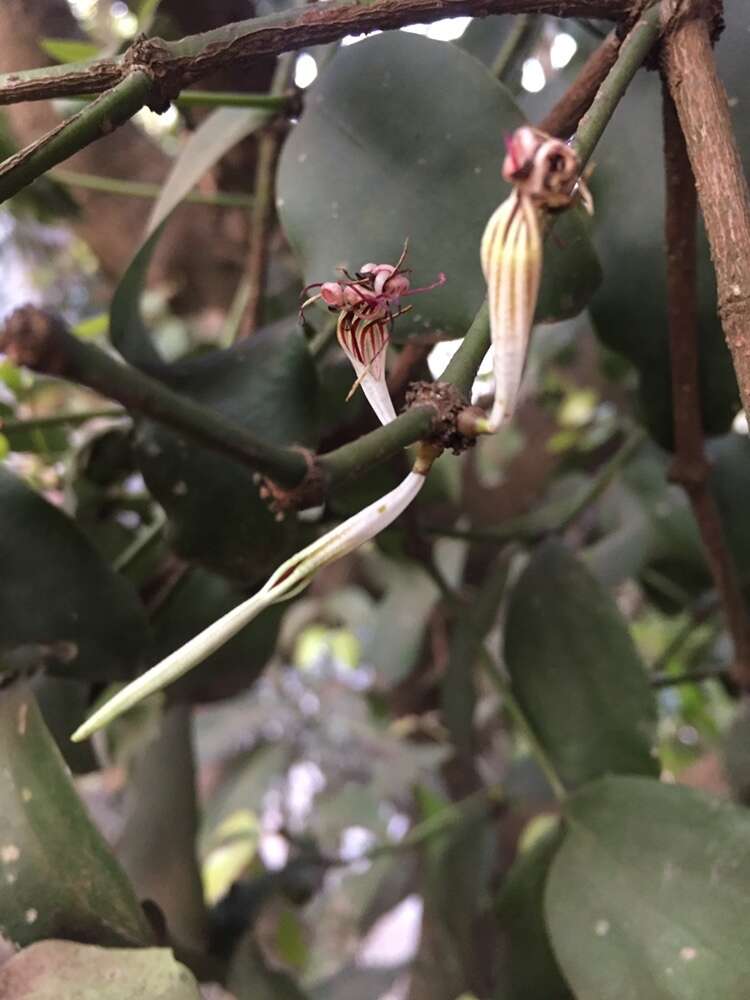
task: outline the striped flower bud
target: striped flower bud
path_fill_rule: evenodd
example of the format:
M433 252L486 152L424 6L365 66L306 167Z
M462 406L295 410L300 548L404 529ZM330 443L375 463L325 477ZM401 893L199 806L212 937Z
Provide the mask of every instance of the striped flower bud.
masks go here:
M574 151L563 142L529 126L518 129L506 142L507 151L502 170L503 178L514 185L514 190L492 215L485 229L481 244L481 262L487 286L495 384L495 397L489 418L477 425L483 432L492 433L513 416L526 361L542 271L542 230L545 213L565 209L578 197L588 211L592 211L591 195L580 175L580 163Z

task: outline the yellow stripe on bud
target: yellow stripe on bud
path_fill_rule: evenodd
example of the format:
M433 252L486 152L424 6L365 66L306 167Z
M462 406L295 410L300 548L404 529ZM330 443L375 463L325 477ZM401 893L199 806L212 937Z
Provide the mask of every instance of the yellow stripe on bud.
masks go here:
M495 397L487 425L487 432L494 432L513 415L524 370L542 270L542 244L538 210L530 199L514 190L494 213L487 224L481 243L481 262L487 285L495 383Z

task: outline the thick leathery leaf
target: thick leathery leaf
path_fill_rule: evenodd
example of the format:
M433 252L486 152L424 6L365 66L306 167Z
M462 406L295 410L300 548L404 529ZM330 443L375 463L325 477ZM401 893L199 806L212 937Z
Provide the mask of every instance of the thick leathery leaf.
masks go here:
M136 594L127 581L114 573L71 520L41 497L4 467L0 467L0 564L3 570L0 585L0 651L9 656L17 649L20 665L37 666L41 660L51 670L62 674L100 680L124 679L136 675L148 638L148 624Z
M709 997L725 1000L745 1000L750 979L750 950L747 946L747 913L750 906L750 814L747 810L683 787L632 777L611 777L585 787L568 801L565 811L569 829L553 863L547 884L545 909L552 945L577 1000L705 1000Z
M562 840L562 829L557 826L543 833L534 844L516 858L504 881L497 903L498 918L505 935L505 959L502 968L503 991L501 995L508 1000L570 1000L571 994L563 978L550 944L543 913L544 889L550 867Z
M201 995L197 983L188 969L177 962L170 949L111 949L59 940L45 940L25 949L0 968L0 995L6 1000L125 1000L139 997L150 1000L200 1000Z
M608 773L656 774L659 768L652 752L657 707L639 656L626 625L608 593L562 543L550 540L537 549L512 592L505 631L505 659L511 678L514 695L563 784L569 789Z
M277 189L279 214L291 243L301 258L306 282L333 280L340 265L356 269L368 261L395 263L407 238L414 285L426 284L445 271L447 285L413 299L413 310L396 323L396 336L432 329L450 338L464 335L486 291L479 261L479 243L488 218L509 192L500 177L504 132L513 132L523 118L506 89L477 61L458 47L395 31L340 50L306 98L306 110L286 144L281 159ZM545 268L537 317L549 320L573 315L582 309L600 279L599 266L576 211L561 217L546 247Z
M20 947L48 937L61 937L88 943L129 946L144 945L151 941L148 924L126 877L86 813L69 778L62 759L42 719L31 691L24 682L17 681L0 688L0 919L0 933Z
M293 550L299 535L294 517L279 523L261 498L251 470L230 459L195 446L192 442L150 423L139 424L136 447L137 460L149 487L169 515L172 539L178 552L186 559L202 563L220 573L252 583L279 564ZM317 430L317 381L314 366L301 332L287 324L266 329L234 347L176 364L163 373L171 387L213 408L273 444L315 446Z

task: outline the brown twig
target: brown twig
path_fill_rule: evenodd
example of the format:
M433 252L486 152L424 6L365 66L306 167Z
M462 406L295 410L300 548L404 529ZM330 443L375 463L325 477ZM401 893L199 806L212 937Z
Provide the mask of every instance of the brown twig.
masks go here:
M273 125L259 138L255 177L254 198L250 227L249 248L246 268L247 298L243 317L235 340L242 340L252 335L258 327L269 254L269 240L273 214L273 202L276 167L281 145L281 131Z
M183 434L190 440L235 459L287 486L297 486L308 477L308 463L302 451L276 447L259 440L242 426L227 420L215 411L194 402L137 369L121 363L101 349L75 337L61 320L32 306L25 306L11 314L0 333L0 350L16 363L43 374L64 378L76 382L120 403L132 413L152 419Z
M601 84L614 64L620 48L621 41L616 32L611 32L588 58L570 87L539 124L541 130L551 135L566 139L575 132L581 118L590 107Z
M281 148L283 135L281 122L275 122L261 135L258 144L254 191L254 203L251 216L249 253L246 267L247 297L243 317L237 333L237 340L245 339L254 333L259 323L269 254L269 243L274 216L274 203L276 168ZM280 96L288 90L293 78L296 57L288 52L277 61L270 92L272 96Z
M482 17L492 14L523 13L543 13L559 16L578 16L622 20L630 16L632 0L370 0L366 3L354 0L346 3L305 5L301 8L230 24L199 35L190 36L174 42L139 38L123 56L109 60L16 72L0 76L0 104L103 92L114 86L135 69L148 73L154 84L155 107L162 107L184 87L230 64L337 40L344 36L379 29L394 29L413 23L429 23L442 18L464 15Z
M736 572L725 539L719 511L709 481L709 464L704 447L699 385L697 276L696 261L696 224L697 202L695 185L682 130L668 87L663 85L663 100L666 195L665 229L667 256L668 325L671 361L675 454L669 478L683 486L689 498L699 529L711 571L734 644L734 677L745 689L750 688L750 623Z
M726 92L718 76L712 50L711 32L702 7L697 1L668 0L663 53L663 68L677 111L698 191L698 198L705 223L717 280L719 314L733 362L744 410L750 416L750 195L732 129Z

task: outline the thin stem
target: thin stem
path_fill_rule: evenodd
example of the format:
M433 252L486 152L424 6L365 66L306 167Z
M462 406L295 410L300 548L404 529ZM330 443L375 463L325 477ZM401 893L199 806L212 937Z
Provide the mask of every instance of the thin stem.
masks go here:
M87 411L74 411L37 417L0 419L0 433L23 432L40 429L46 429L66 425L74 426L98 418L116 418L128 415L122 408L105 408Z
M505 39L491 67L491 72L498 80L503 81L514 63L529 34L532 24L532 17L528 14L519 14L515 19L511 30Z
M283 486L296 486L306 478L308 464L300 451L270 446L242 427L225 419L213 410L199 405L137 369L120 362L93 344L86 343L73 336L63 322L29 305L17 310L9 317L0 336L0 348L15 362L45 374L66 378L92 389L106 397L116 400L133 413L147 417L186 435L190 439L219 453L225 454L272 478Z
M0 202L7 200L34 180L76 152L117 128L143 107L151 88L151 81L144 72L132 72L109 91L39 139L5 161L0 167Z
M284 112L296 101L296 95L280 93L258 94L238 92L191 90L185 90L172 102L180 109L195 107L224 107L255 108L273 110Z
M269 252L270 233L274 215L274 199L276 168L282 141L282 135L278 128L272 126L261 135L258 144L254 191L254 200L250 228L250 246L246 269L247 281L247 297L244 315L236 340L245 339L254 333L259 323ZM286 91L293 75L296 57L289 52L280 58L275 70L271 88L271 95L281 95Z
M598 90L589 109L581 120L572 145L584 167L585 166L631 80L657 41L661 30L660 9L659 4L654 4L641 15L621 45L615 61Z
M158 510L152 522L140 531L130 544L117 556L112 565L115 572L120 573L127 569L140 555L147 551L162 536L167 520L166 516L162 510Z
M697 670L678 675L663 673L655 675L650 678L651 687L658 689L684 685L694 685L709 680L720 680L728 677L728 671L714 667Z
M512 692L511 686L502 673L491 654L485 648L480 660L482 666L486 674L500 695L504 705L529 744L530 749L558 801L563 801L566 796L564 785L551 760L534 732L523 711Z
M162 193L162 185L134 181L56 168L50 171L50 176L59 183L71 187L98 191L118 196L133 197L154 200ZM240 193L219 192L208 194L194 191L187 194L184 200L192 203L231 208L250 208L253 204L252 196Z
M612 68L617 57L620 47L620 40L616 32L611 32L588 58L572 84L539 124L541 130L559 138L566 139L575 132L583 115L590 107L600 87Z
M0 74L0 104L103 92L119 82L135 67L146 66L156 79L167 80L174 92L228 65L266 55L296 50L377 29L393 29L414 23L430 23L441 18L468 15L543 13L559 16L584 16L619 20L630 15L631 0L350 0L344 3L318 4L229 24L205 33L166 43L155 39L137 40L128 52L114 59Z
M319 457L318 463L330 482L339 482L357 475L372 466L398 454L409 445L421 440L429 434L437 411L433 406L421 405L410 408L395 420L353 441Z
M681 126L669 90L665 84L663 97L666 186L666 220L668 323L671 362L675 455L669 477L683 486L691 503L734 646L736 680L746 689L750 688L750 623L737 571L725 538L720 512L711 488L709 476L710 466L705 452L699 383L697 270L696 231L697 201L695 184Z
M547 534L563 532L602 495L617 475L642 445L647 435L642 429L634 429L617 451L580 490L571 496L544 506L527 514L512 518L494 528L475 530L432 528L425 529L428 534L465 539L471 541L481 541L502 546L512 541L532 542Z

